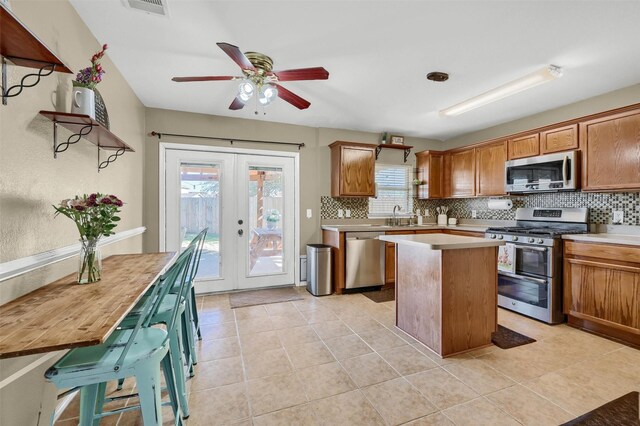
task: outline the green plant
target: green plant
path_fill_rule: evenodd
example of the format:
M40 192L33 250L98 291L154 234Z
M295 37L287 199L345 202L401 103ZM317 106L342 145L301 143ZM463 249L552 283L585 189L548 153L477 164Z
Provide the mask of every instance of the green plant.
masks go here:
M62 200L59 206L53 206L56 211L55 216L61 214L73 220L75 223L82 239L90 240L114 234L113 230L121 219L117 215L119 208L123 206L123 202L119 198L114 195L106 195L98 193L94 193L87 196L86 194L81 197L77 196L75 198Z
M267 222L277 222L280 220L281 216L278 210L274 209L273 209L265 218Z

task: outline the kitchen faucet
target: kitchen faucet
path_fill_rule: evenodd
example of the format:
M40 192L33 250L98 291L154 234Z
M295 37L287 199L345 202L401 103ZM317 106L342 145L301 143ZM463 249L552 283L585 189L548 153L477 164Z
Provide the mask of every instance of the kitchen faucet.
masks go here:
M398 226L398 220L396 217L396 211L401 211L402 209L403 208L399 205L395 205L393 208L393 224L394 226Z

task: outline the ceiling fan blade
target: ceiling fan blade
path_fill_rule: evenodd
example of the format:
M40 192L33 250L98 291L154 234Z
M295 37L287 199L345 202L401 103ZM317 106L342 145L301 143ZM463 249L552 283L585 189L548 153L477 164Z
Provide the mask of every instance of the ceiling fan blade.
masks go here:
M226 76L195 76L193 77L173 77L171 81L180 82L190 82L211 81L216 81L231 80L242 77Z
M246 56L242 53L238 47L224 42L216 43L235 63L239 65L241 69L246 70L244 69L254 70L255 72L255 68Z
M238 110L242 109L245 105L245 103L238 97L236 97L229 107L230 110Z
M278 97L291 104L299 109L305 109L310 106L310 102L304 99L290 91L279 85L275 84L278 90Z
M329 75L328 71L322 67L315 67L311 68L294 69L279 71L272 71L277 76L279 81L311 80L324 80L328 79Z

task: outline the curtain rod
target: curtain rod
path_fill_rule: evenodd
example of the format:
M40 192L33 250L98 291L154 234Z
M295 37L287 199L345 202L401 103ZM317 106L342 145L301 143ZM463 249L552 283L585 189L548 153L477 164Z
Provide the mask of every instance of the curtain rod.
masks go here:
M297 143L277 141L271 141L255 140L247 139L229 138L225 138L210 136L179 134L167 133L152 131L150 136L157 136L159 140L164 136L170 136L190 138L229 141L232 146L234 142L258 143L284 145L297 146L299 150L306 145L303 143Z

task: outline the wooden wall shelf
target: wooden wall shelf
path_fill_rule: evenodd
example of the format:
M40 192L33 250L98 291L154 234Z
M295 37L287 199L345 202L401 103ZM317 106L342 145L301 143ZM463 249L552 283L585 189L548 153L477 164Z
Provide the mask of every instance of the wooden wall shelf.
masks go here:
M98 147L98 154L100 149L116 151L105 160L101 162L98 156L98 170L103 169L125 152L134 152L134 149L129 146L108 129L98 122L87 115L67 113L52 111L40 111L40 114L50 120L54 123L54 137L53 141L54 155L55 159L58 153L66 151L70 145L77 143L80 139L84 138ZM57 138L57 128L58 124L72 132L72 135L64 142L58 143Z
M55 71L72 74L72 71L23 24L17 18L13 13L0 3L0 54L2 58L2 104L7 105L7 98L19 95L24 88L36 86L42 77L47 76ZM18 84L7 89L7 80L6 59L18 66L38 69L38 73L26 74ZM25 83L30 76L37 80L32 83Z
M380 144L376 146L376 161L378 158L380 153L383 148L388 149L394 149L403 150L404 152L404 162L406 163L409 156L412 148L414 147L412 146L403 145L397 144Z

